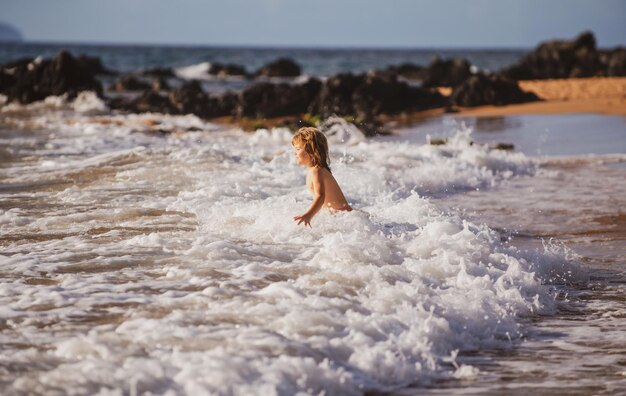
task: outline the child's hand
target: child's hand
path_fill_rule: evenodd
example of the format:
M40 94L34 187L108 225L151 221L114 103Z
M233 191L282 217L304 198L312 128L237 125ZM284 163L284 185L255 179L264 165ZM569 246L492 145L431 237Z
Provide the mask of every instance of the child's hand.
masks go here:
M305 214L303 215L299 215L294 217L293 219L298 222L298 226L299 225L303 223L311 228L312 228L311 224L310 223L312 216L310 215Z

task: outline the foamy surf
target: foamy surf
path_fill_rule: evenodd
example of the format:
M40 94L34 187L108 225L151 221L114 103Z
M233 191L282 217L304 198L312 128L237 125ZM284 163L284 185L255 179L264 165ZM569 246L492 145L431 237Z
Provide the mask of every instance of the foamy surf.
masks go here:
M220 74L216 75L210 73L211 67L211 63L207 62L201 62L201 63L180 67L174 69L174 75L177 77L188 80L227 80L238 81L242 80L246 78L245 76L231 75L222 75Z
M1 380L8 393L47 393L60 388L78 394L110 394L145 392L164 394L360 394L370 391L391 391L448 378L476 378L482 373L462 358L464 352L486 348L515 349L533 315L551 315L557 306L551 284L584 281L586 272L570 262L569 252L550 245L539 251L521 251L501 240L501 235L485 226L466 220L462 214L440 208L432 197L453 195L468 190L493 188L510 179L535 177L536 163L522 154L497 151L471 144L469 130L461 127L446 147L382 139L362 140L358 132L338 122L331 137L332 170L356 211L336 214L320 213L313 221L313 229L298 228L291 218L309 205L302 169L296 166L290 144L291 134L283 129L263 130L251 135L239 130L221 130L192 116L180 117L155 114L116 116L82 114L69 110L56 110L28 120L40 130L13 142L15 161L2 177L15 189L1 196L7 205L0 214L0 228L5 236L2 263L4 277L0 297L4 322L2 364L10 368ZM166 135L152 133L154 125L172 132Z

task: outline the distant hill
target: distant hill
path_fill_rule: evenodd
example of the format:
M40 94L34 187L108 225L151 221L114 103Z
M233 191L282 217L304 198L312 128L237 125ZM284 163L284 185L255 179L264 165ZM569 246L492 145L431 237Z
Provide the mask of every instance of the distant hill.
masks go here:
M4 22L0 22L0 42L19 42L23 41L23 36L21 32L16 28Z

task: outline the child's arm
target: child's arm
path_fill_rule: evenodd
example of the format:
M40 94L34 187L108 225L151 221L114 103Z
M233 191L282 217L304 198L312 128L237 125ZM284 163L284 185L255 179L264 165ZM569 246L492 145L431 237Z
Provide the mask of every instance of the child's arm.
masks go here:
M302 215L295 216L293 220L298 221L298 226L302 223L311 227L310 221L318 211L322 208L325 198L324 184L321 179L320 169L316 167L311 170L313 193L314 200L307 212Z

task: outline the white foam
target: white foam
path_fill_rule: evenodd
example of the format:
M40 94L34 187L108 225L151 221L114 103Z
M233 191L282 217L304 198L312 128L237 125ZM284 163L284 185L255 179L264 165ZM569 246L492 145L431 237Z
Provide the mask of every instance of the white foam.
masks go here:
M213 78L209 73L211 67L211 63L207 62L203 62L198 64L182 67L174 69L174 74L180 78L189 79L203 79L205 80Z
M77 96L72 103L73 109L77 112L87 114L99 114L108 111L108 107L106 105L94 92L90 91L81 91Z
M202 63L181 67L174 69L174 73L177 77L185 79L194 80L216 80L239 81L245 78L245 76L235 75L218 75L210 74L209 72L211 68L211 63L207 62L202 62Z
M54 130L45 143L20 141L34 159L27 164L15 164L7 174L7 183L35 183L56 178L73 183L62 187L20 192L24 199L40 202L37 210L13 209L0 213L1 230L31 236L7 245L2 258L3 272L16 279L43 278L46 282L1 283L2 316L11 320L11 329L0 334L3 339L47 348L13 349L7 355L14 364L41 364L30 372L12 372L11 392L44 393L51 389L74 389L78 393L95 393L280 394L361 394L368 391L388 392L442 378L474 378L482 373L457 356L458 352L486 348L510 348L523 336L526 321L536 313L549 315L556 306L548 283L584 279L584 271L568 262L567 253L550 244L542 252L521 252L501 242L498 234L483 225L470 223L459 214L441 210L432 196L460 193L468 189L496 187L515 177L532 177L537 164L522 155L495 151L469 142L469 132L461 131L443 147L386 139L367 140L351 126L337 121L329 132L333 172L356 211L333 214L325 211L314 217L311 229L296 226L291 217L306 210L312 201L304 185L304 170L295 164L290 132L282 128L251 133L221 130L196 118L149 114L137 116L99 116L45 113L33 121ZM202 131L159 136L148 133L155 124L160 128L198 128Z

